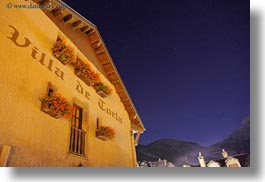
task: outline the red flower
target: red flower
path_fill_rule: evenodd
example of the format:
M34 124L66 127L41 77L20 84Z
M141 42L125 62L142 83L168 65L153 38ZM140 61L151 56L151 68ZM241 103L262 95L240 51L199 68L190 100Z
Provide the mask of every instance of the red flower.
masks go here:
M116 134L114 129L110 127L106 126L101 126L98 131L98 133L99 135L108 137L110 139L116 138L115 137Z
M42 96L40 99L43 104L47 104L51 112L57 115L61 115L66 118L70 118L68 117L72 115L72 112L73 110L71 104L63 97L59 94L53 94L49 96L48 95Z
M57 40L54 46L53 45L52 51L53 55L57 58L61 58L60 59L63 63L67 63L72 62L70 63L75 63L76 59L76 53L74 49L70 46L66 45L66 43L61 40Z
M101 82L98 83L94 85L96 86L94 86L97 92L98 91L102 91L107 94L110 94L112 91L112 89L105 85Z

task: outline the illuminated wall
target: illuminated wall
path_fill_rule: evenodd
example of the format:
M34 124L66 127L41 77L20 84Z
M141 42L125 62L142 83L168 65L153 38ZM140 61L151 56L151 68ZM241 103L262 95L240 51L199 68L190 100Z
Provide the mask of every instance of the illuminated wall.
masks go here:
M95 56L88 58L82 54L48 17L39 9L27 8L8 8L6 3L17 4L28 4L32 2L25 1L4 0L0 2L1 12L0 40L1 44L0 55L0 86L1 90L0 97L0 150L2 145L7 145L12 146L7 161L7 166L77 166L81 163L84 166L97 167L136 167L135 151L129 117L113 85L100 73L101 80L113 90L112 94L103 99L98 95L93 87L87 85L75 75L74 68L70 65L64 65L52 55L51 49L58 37L58 36L66 41L77 50L78 57L84 61L90 64L93 69L97 71L89 59L93 59L93 63L97 61ZM46 93L49 81L56 87L57 92L83 109L83 120L82 129L86 132L85 137L85 156L80 156L69 153L71 122L70 120L59 118L57 119L41 111L41 104L40 97ZM97 119L102 125L109 126L115 129L116 136L113 140L107 141L102 141L96 137ZM91 51L91 55L95 54Z

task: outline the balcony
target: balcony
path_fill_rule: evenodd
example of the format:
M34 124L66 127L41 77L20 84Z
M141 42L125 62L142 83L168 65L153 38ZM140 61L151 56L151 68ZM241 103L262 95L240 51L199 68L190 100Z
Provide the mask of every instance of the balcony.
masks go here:
M73 154L81 156L85 156L85 136L86 132L84 130L80 129L77 128L72 126L71 128L70 143L69 152Z

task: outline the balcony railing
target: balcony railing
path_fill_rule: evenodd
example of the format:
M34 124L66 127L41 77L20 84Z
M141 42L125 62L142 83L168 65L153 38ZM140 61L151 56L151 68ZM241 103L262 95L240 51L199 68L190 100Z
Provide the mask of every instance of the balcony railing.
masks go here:
M84 130L80 129L77 128L72 126L71 128L70 143L69 152L77 155L84 156L85 156L85 136L86 132Z

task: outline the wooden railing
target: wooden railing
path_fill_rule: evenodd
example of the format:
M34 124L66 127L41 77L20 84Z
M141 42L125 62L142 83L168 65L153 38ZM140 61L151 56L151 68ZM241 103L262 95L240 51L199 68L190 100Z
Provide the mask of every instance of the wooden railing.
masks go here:
M71 129L70 139L70 143L69 152L77 155L85 156L85 136L86 132L85 131L72 126Z

